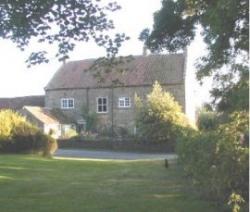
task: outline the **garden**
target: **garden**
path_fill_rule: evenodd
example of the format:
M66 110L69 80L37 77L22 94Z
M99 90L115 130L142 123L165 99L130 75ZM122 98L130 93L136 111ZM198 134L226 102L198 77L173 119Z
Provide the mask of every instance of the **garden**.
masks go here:
M178 155L178 162L168 161L156 161L132 162L120 161L72 161L64 159L51 159L57 148L57 142L48 135L44 135L40 130L28 122L17 113L9 110L0 110L0 123L6 123L0 126L0 150L1 154L0 171L0 203L2 211L15 211L14 207L19 210L32 211L32 207L37 207L36 211L52 210L57 211L67 207L69 211L80 209L95 211L103 210L112 211L161 211L167 207L170 211L198 211L206 209L208 211L248 211L249 187L249 171L248 116L245 110L228 113L223 113L206 108L200 111L198 118L197 127L189 122L181 110L180 106L169 93L163 90L160 84L156 82L151 93L147 97L143 105L140 99L136 98L138 135L135 139L146 139L153 144L166 144L176 151ZM14 153L28 153L34 155L9 155Z

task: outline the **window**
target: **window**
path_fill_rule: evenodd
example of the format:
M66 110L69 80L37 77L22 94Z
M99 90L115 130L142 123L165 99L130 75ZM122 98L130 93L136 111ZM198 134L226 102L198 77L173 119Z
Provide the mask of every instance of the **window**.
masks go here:
M100 113L107 113L108 111L108 98L106 97L98 97L97 100L97 112Z
M131 105L130 98L128 97L120 97L118 100L118 104L119 108L127 108L131 107Z
M61 101L61 109L73 109L74 107L74 99L72 98L62 98Z

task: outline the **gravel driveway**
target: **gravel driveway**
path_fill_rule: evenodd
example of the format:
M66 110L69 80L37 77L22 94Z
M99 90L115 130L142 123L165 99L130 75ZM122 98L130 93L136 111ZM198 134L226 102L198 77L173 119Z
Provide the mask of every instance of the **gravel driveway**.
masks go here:
M172 160L177 158L177 154L168 154L158 153L160 154L154 153L147 153L117 152L113 151L97 150L82 150L62 149L58 149L54 155L56 157L66 157L81 158L102 159L126 160L150 160L160 160L165 159Z

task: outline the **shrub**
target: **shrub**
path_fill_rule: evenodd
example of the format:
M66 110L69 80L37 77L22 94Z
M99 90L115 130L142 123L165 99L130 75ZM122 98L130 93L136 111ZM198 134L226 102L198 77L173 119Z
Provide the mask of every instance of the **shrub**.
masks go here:
M68 128L64 134L64 138L70 138L75 137L79 135L77 131L75 129L71 128L69 128L69 130Z
M91 112L84 104L82 107L82 112L81 114L84 119L86 122L86 131L91 131L96 132L97 128L98 118L97 114L95 112Z
M25 122L25 118L10 110L0 110L0 139L3 140L10 139L13 133L13 129L15 129L15 127Z
M215 130L219 124L218 115L216 112L210 111L200 111L198 115L197 124L197 125L200 130Z
M184 128L189 127L188 121L181 109L181 107L178 103L170 93L164 91L161 87L158 82L155 82L153 86L152 92L147 96L146 101L142 103L141 99L135 96L136 108L137 108L136 117L138 133L142 138L147 140L151 140L151 142L166 142L171 143L174 145L176 138L180 132L180 130Z
M26 119L17 113L10 110L1 110L0 113L0 152L11 153L41 153L45 155L49 155L53 153L57 148L57 144L55 140L49 136L44 134L37 128L25 120Z
M125 139L123 138L128 138L133 137L133 136L127 128L121 126L117 126L115 127L114 128L114 137L122 138Z
M232 208L240 206L231 204L242 204L248 201L249 181L249 163L248 158L249 158L248 135L248 114L245 112L237 112L230 116L229 122L222 124L215 130L207 132L192 132L182 137L178 143L177 151L179 155L180 162L184 165L184 169L187 175L191 177L194 183L206 197L226 203L229 202ZM235 201L232 197L236 197L241 201Z
M111 125L107 124L108 125L102 125L98 126L98 137L113 137L114 135L114 130Z

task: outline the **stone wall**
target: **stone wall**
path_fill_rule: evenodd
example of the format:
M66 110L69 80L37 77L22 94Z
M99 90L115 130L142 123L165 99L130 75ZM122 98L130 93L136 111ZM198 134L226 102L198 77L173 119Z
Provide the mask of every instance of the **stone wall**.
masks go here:
M127 87L105 88L78 89L68 89L50 90L46 91L45 105L49 108L61 108L61 98L74 98L75 108L73 109L62 109L63 112L68 116L72 118L76 121L81 119L82 109L83 106L88 107L90 111L95 112L97 111L97 97L108 97L108 112L102 114L98 113L98 120L101 126L118 126L123 127L129 129L130 133L134 131L135 123L135 105L134 98L135 94L136 94L143 99L145 99L146 95L151 92L153 86L135 86L133 87ZM175 98L180 104L185 112L185 95L184 84L178 84L174 85L170 85L162 86L165 90L173 94ZM118 108L118 101L119 97L130 97L131 103L131 108Z
M174 146L170 144L164 143L151 143L143 141L135 140L135 138L120 140L122 139L113 139L109 138L107 139L102 139L98 140L98 139L93 140L73 139L59 139L58 141L58 145L60 149L66 148L66 149L70 148L79 149L95 149L99 150L101 149L105 150L126 151L144 152L165 153L173 153L175 150Z

